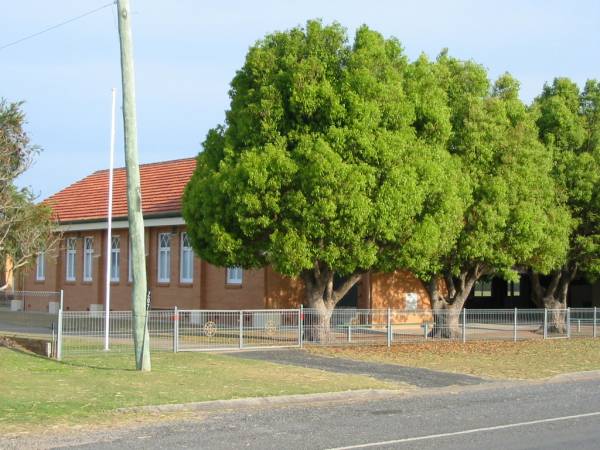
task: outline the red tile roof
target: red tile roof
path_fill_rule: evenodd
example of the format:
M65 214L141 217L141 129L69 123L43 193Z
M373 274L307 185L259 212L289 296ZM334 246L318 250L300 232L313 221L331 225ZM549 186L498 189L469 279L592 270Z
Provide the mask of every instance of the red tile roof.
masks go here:
M181 212L181 201L184 188L191 177L196 165L195 157L176 160L140 165L141 186L142 194L142 207L144 216L151 215L176 214ZM101 170L94 173L60 191L43 202L52 207L56 217L61 223L69 222L101 220L106 219L108 207L108 190L109 174L108 170ZM122 218L127 216L126 180L126 173L125 168L118 168L114 170L113 187L113 218Z

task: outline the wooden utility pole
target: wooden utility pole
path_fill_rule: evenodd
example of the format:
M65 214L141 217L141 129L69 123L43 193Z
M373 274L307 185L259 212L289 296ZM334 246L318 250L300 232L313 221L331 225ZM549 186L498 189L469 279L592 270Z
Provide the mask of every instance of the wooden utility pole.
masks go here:
M129 232L131 241L132 275L132 293L133 331L136 365L137 370L147 371L151 369L149 346L149 337L146 325L147 310L146 305L147 286L144 241L144 226L141 199L141 191L138 154L133 51L129 0L117 0L118 14L118 25L120 42L122 84L125 154L125 158L127 173L127 189Z

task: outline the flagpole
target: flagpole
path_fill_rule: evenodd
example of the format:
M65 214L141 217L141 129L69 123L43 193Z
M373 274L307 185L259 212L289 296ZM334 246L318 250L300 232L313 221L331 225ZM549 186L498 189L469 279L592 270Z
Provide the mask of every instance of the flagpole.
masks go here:
M115 137L116 111L116 89L112 87L112 107L111 122L109 175L108 198L107 227L107 235L105 259L106 272L105 283L105 321L104 350L108 352L109 348L110 316L110 294L111 272L112 246L112 212L113 190L113 175L114 159Z

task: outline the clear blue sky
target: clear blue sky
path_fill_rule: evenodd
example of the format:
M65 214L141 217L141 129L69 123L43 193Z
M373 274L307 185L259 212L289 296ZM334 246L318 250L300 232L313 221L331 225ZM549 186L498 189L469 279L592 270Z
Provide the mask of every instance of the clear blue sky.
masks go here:
M248 47L269 32L291 28L313 18L341 22L351 34L363 23L387 36L395 36L402 42L408 55L413 58L424 52L433 57L446 46L454 56L473 59L485 65L493 78L508 70L522 82L522 99L528 103L538 94L544 83L558 76L567 76L582 84L587 78L600 78L600 1L458 1L248 0L244 1L156 0L132 0L137 89L140 161L149 162L192 156L198 153L208 129L222 122L228 105L228 84L235 72L242 64ZM12 101L24 100L31 140L44 149L34 166L18 180L20 186L28 185L43 198L94 171L108 166L111 86L120 87L118 42L114 8L110 7L63 27L0 52L0 96ZM109 0L20 0L4 6L0 19L0 46L105 4ZM117 139L117 165L123 165L122 135L120 123Z

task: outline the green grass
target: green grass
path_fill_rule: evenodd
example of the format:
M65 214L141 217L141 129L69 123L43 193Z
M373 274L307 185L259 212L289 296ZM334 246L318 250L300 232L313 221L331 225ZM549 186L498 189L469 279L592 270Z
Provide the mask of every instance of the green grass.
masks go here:
M394 345L389 349L384 346L340 347L312 347L310 351L323 355L397 364L416 367L502 379L539 379L572 372L600 370L600 340L584 339L508 342L472 342L468 343L438 342L418 344Z
M143 373L133 370L133 355L117 354L81 357L72 361L58 362L16 350L0 348L0 427L5 431L11 428L19 430L30 425L72 424L96 422L118 408L136 406L192 402L221 399L327 392L371 388L400 388L397 384L386 383L364 376L354 376L235 358L230 356L199 353L154 353L151 372Z

